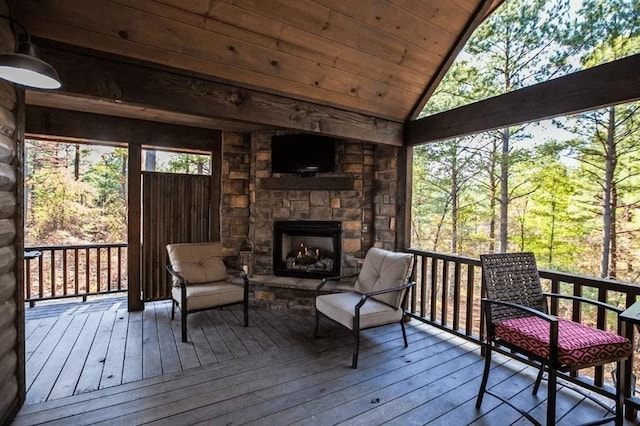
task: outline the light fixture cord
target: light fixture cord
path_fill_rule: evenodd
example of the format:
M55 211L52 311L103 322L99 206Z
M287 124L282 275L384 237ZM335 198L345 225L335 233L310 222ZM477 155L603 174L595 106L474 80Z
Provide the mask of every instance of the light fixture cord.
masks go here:
M16 50L20 42L20 35L16 27L17 25L21 29L28 43L31 43L30 35L25 26L19 21L13 17L13 13L8 5L9 11L9 15L1 14L0 13L0 17L8 20L11 27L12 34L14 35L14 39L15 44L14 51Z

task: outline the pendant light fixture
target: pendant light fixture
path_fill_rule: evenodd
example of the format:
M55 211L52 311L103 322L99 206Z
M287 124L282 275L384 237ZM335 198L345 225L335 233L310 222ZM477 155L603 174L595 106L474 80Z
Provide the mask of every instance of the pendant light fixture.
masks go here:
M0 14L0 18L4 18L9 20L12 31L17 42L17 47L14 53L10 53L0 54L0 78L27 87L42 89L56 89L62 87L56 70L49 64L38 58L38 52L37 48L31 41L30 35L24 26L14 18L10 16ZM20 27L21 33L18 32L16 27Z

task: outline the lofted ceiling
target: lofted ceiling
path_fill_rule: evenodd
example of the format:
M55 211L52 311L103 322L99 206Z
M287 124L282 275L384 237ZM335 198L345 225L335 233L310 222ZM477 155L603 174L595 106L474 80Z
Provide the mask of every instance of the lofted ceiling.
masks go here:
M15 16L24 23L34 37L114 55L226 84L400 123L414 119L472 32L502 0L90 0L10 0Z

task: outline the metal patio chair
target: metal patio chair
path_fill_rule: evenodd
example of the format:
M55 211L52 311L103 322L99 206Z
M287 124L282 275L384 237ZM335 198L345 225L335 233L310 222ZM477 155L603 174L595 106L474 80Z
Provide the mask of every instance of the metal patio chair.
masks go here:
M604 303L574 296L543 293L534 253L503 253L481 255L483 286L482 308L484 315L486 331L486 348L484 372L476 404L479 410L485 393L492 395L516 409L534 424L541 424L528 413L515 407L505 398L487 389L492 353L500 345L515 354L519 354L541 366L532 393L537 393L544 372L548 372L548 394L546 418L546 425L554 425L556 420L557 372L571 372L616 361L616 382L615 415L589 424L603 424L615 419L615 425L622 425L624 396L621 387L621 365L631 355L632 343L623 336L550 315L547 306L547 299L553 297L575 300L609 310L619 314L622 310Z
M314 334L317 338L320 314L351 330L354 338L354 348L352 360L352 368L357 368L359 349L360 330L399 322L402 330L405 348L408 344L404 325L405 319L405 312L408 290L415 282L409 282L412 272L413 254L388 251L373 247L367 253L359 274L348 277L335 277L323 279L316 289L316 317ZM355 278L354 291L328 294L320 294L327 281L337 281L344 278Z
M244 327L248 327L248 311L249 281L246 274L243 270L237 271L243 279L243 286L234 283L229 280L228 270L223 261L225 250L220 242L208 242L206 243L196 243L168 244L167 248L170 264L166 267L173 277L172 300L172 321L175 316L175 305L179 306L181 311L182 342L187 342L187 315L194 312L236 304L243 303Z

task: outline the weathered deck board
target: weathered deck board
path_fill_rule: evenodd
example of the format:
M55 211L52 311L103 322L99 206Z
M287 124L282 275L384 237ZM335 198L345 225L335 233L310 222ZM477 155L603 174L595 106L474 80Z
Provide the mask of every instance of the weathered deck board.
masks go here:
M51 369L60 373L46 402L26 404L14 424L242 424L265 425L279 424L322 425L328 424L361 425L383 424L398 425L427 424L464 425L526 424L519 413L489 395L485 398L481 411L474 408L483 366L478 346L413 320L407 327L410 346L404 349L399 327L394 325L365 331L362 336L359 369L350 369L352 337L349 332L328 322L322 322L318 339L313 339L314 318L273 311L250 310L250 327L242 328L242 312L237 308L195 313L189 320L189 343L181 342L179 318L171 322L169 304L155 301L142 313L131 313L121 310L64 315L53 322L38 313L30 336L37 347L32 358L41 369L62 356L62 349L48 340L51 335L59 342L71 342L67 362ZM490 386L539 418L544 420L546 389L544 383L536 397L530 394L536 371L504 357L494 356ZM605 411L582 396L562 388L558 400L559 424L568 425L599 418ZM145 356L155 364L151 370L144 369ZM32 387L38 396L43 394L36 379ZM43 338L41 329L50 327L49 333ZM77 369L79 364L85 366L80 374ZM75 380L78 384L74 390L71 385Z

